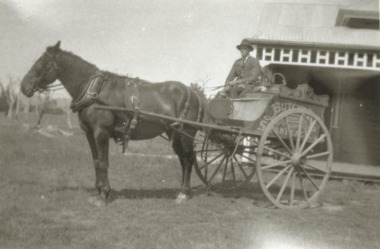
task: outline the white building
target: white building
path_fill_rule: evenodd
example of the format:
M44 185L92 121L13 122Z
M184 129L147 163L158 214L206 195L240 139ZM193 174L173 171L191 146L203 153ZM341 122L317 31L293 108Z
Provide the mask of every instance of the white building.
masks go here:
M267 65L275 71L284 74L290 87L295 87L299 84L309 83L318 94L328 94L331 98L330 104L325 114L325 121L330 129L334 145L334 154L336 159L350 162L380 165L380 42L379 19L379 1L365 0L265 0L259 22L259 28L252 38L247 38L256 48L253 54L260 60L263 65Z

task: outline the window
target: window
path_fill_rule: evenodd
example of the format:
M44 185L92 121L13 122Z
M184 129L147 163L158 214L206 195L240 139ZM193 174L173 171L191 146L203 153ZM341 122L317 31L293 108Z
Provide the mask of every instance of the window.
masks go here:
M360 29L370 29L379 30L379 12L375 11L371 11L355 10L340 9L338 13L337 19L336 22L336 26L343 26L351 28Z

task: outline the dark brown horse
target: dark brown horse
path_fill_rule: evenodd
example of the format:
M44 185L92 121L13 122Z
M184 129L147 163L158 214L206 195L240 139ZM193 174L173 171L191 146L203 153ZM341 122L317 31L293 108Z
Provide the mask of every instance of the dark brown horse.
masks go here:
M193 164L196 159L193 149L193 139L174 131L169 127L178 125L175 122L138 115L138 109L181 119L186 119L196 121L200 120L202 105L197 94L181 83L171 81L160 83L153 83L101 71L94 65L89 63L72 53L61 50L59 41L56 45L47 48L40 58L36 61L24 78L21 85L22 91L26 96L31 97L35 91L47 89L51 83L58 79L62 83L73 99L72 107L78 114L81 128L85 131L91 150L95 169L96 181L95 186L99 194L92 202L99 206L106 204L110 191L110 186L108 178L109 156L109 139L113 138L117 141L124 142L129 139L138 140L154 138L166 132L173 141L172 146L180 161L182 168L182 185L176 201L187 199L190 188L190 178ZM136 111L129 113L95 108L94 104L129 108ZM185 125L179 125L178 128L191 136L195 135L198 129Z

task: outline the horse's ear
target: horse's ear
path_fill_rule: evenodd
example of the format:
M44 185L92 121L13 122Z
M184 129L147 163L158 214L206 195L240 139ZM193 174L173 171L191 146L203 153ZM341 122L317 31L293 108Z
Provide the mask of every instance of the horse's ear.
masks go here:
M59 51L60 47L60 45L61 41L58 41L54 46L46 48L48 49L46 50L52 53L57 53Z
M61 41L59 41L54 45L53 49L59 49L60 47Z

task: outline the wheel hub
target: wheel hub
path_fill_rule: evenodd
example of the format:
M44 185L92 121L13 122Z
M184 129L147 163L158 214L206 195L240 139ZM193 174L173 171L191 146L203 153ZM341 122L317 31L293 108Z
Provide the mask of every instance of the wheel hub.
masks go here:
M300 166L306 163L306 157L302 157L301 153L297 152L295 152L292 157L291 160L291 164L292 162L293 166Z

